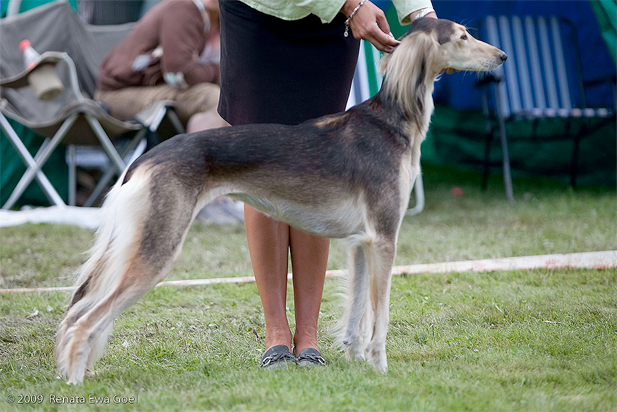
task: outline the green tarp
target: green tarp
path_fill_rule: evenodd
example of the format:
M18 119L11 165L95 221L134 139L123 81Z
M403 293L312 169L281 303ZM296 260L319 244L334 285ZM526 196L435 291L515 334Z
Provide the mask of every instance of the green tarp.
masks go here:
M429 135L422 147L422 162L441 164L453 164L482 171L485 145L485 121L481 112L456 110L443 106L437 106L433 117ZM534 132L532 122L511 123L507 125L507 134L510 138L509 151L513 176L539 176L550 177L568 185L573 146L572 141L551 140L555 135L564 134L566 126L563 121L547 121L538 123L537 138L533 139ZM581 140L577 181L577 185L616 185L617 155L617 145L615 123L605 122L594 133ZM496 139L491 146L490 158L493 164L492 173L501 173L501 147ZM574 132L581 126L580 122L574 122L571 126Z

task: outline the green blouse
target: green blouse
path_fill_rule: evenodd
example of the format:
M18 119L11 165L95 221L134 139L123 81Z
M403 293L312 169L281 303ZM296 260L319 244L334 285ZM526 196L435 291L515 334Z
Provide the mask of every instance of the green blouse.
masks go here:
M346 0L241 0L246 4L258 11L285 20L299 20L311 14L315 14L325 23L331 22L340 11ZM432 7L431 0L393 0L401 24L410 24L409 14L420 9Z

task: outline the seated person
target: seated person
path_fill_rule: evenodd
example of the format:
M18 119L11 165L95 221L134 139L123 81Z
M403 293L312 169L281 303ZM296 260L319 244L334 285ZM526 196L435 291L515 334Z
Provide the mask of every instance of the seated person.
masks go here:
M121 120L129 119L157 101L170 100L176 103L176 111L180 120L191 128L189 121L192 116L199 114L199 129L226 125L216 112L219 96L219 81L220 75L218 58L220 42L218 0L163 0L144 15L125 39L108 54L99 69L99 76L94 98L109 107L111 115Z

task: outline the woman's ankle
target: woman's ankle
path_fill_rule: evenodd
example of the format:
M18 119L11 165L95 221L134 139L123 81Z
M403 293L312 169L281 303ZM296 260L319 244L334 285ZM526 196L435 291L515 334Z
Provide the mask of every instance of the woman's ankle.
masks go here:
M286 331L282 330L278 331L274 330L266 332L265 345L266 350L278 345L286 345L291 351L292 345L292 337L290 329Z
M303 337L305 338L294 337L293 343L293 347L294 355L298 356L296 355L301 351L308 348L313 348L318 350L317 338L316 337Z

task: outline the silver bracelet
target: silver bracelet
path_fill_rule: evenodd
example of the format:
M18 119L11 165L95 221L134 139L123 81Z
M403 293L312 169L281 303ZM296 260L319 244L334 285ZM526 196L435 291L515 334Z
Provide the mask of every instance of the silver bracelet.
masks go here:
M414 20L425 17L427 15L432 12L434 12L436 11L432 8L423 8L425 9L421 9L420 13L417 14L414 18Z
M359 4L357 5L349 16L344 23L345 25L344 37L348 37L349 33L349 25L351 20L355 14L359 9L367 0L361 0Z

